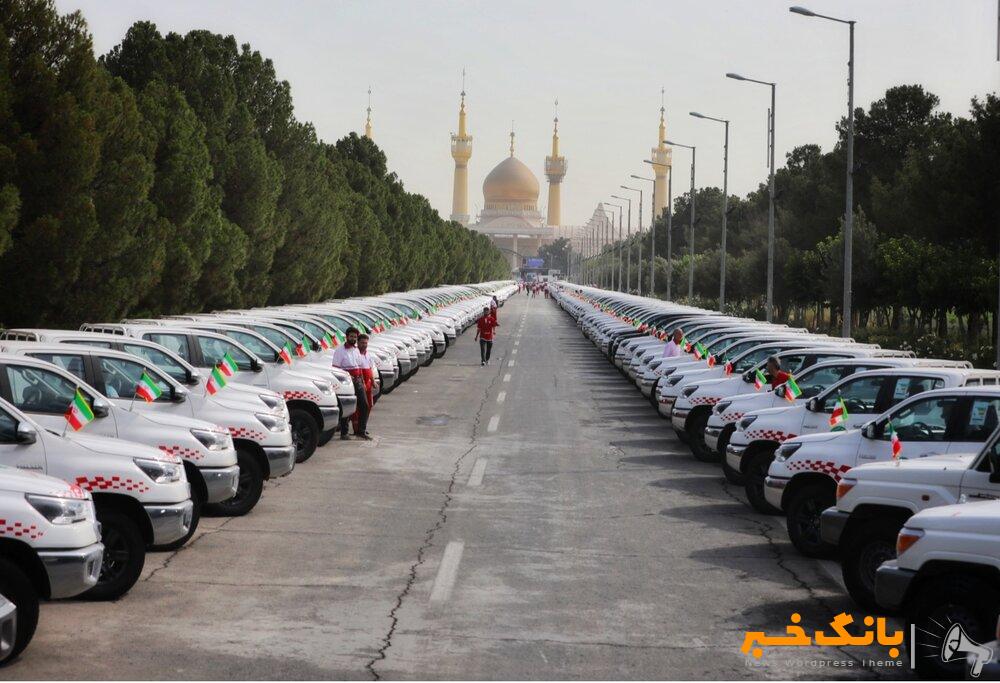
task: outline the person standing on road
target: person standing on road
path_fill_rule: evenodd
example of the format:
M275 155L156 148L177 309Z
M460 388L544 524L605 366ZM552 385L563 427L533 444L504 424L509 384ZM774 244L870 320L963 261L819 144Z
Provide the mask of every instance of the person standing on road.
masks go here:
M356 327L350 326L346 332L346 342L335 350L332 360L332 365L346 371L351 375L357 400L356 412L358 415L357 436L362 439L369 440L373 438L367 433L368 412L368 404L364 381L364 370L371 367L369 359L361 354L357 346L359 331ZM349 440L348 424L351 420L347 417L342 417L340 421L340 439Z
M777 356L770 356L767 361L766 368L766 374L771 388L776 388L780 385L788 381L790 374L782 370L780 360Z
M477 330L475 338L479 339L481 355L481 366L487 365L490 359L494 336L494 329L500 325L492 314L489 308L484 308L482 315L477 321Z
M664 349L662 356L664 358L668 358L682 356L683 350L680 345L683 338L683 333L681 329L677 328L673 332Z
M366 397L366 403L368 411L367 415L369 420L370 419L374 404L373 396L374 374L367 351L369 339L369 335L362 333L358 335L357 347L359 353L368 363L368 367L364 368L362 376L364 384ZM367 432L359 428L360 414L356 411L351 417L353 429L356 436L361 436Z

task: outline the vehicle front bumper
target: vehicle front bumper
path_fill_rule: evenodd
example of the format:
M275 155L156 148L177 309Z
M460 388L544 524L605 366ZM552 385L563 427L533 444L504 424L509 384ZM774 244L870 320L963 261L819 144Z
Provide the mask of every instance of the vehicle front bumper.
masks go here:
M900 568L896 559L884 562L876 571L875 592L876 603L889 610L899 610L903 605L909 589L916 576L916 571Z
M212 503L222 502L229 499L236 495L239 478L239 465L235 465L225 468L198 468L203 478L206 486L206 503Z
M842 535L850 516L849 513L840 510L835 507L831 507L821 512L820 527L820 533L823 541L832 545L838 546Z
M143 506L151 522L153 533L153 540L152 545L156 546L169 544L185 536L189 531L193 516L193 503L190 499L180 503L159 505L149 504Z
M96 585L99 577L103 559L104 545L99 542L83 548L67 550L42 550L37 553L47 573L51 599L69 598L79 595Z
M657 383L657 377L650 377L646 375L642 375L638 380L638 385L641 392L647 398L651 396L653 388Z
M783 509L782 504L783 493L790 480L789 478L768 476L765 478L764 493L765 499L773 506L779 509Z
M340 419L349 417L355 413L357 409L357 396L354 394L342 394L338 393L337 396L339 404L340 414Z
M704 439L706 446L714 452L718 452L718 446L719 440L724 428L712 426L706 426L704 433Z
M294 469L295 461L295 445L289 445L287 446L279 446L263 447L264 452L268 461L270 474L269 478L275 478L287 475Z
M321 427L321 431L324 432L337 428L339 426L340 418L340 408L337 406L318 406L322 421Z
M680 409L674 408L671 412L671 423L675 431L681 432L686 431L686 421L690 411L686 409Z
M746 450L746 446L740 445L735 445L731 443L726 445L726 451L725 455L727 465L735 471L742 472L742 457Z
M672 396L665 396L659 395L657 400L658 412L665 417L671 417L672 410L676 399Z

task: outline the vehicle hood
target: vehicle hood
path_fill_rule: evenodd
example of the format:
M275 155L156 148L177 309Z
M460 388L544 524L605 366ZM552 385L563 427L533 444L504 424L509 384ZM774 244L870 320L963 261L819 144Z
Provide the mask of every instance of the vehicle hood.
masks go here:
M118 456L132 458L138 457L174 462L175 456L169 456L159 449L141 444L120 439L77 433L73 434L67 434L64 438L72 444L83 448L89 451L106 455Z
M77 486L69 484L63 480L36 472L22 470L12 467L0 466L0 490L29 494L35 494L71 498L90 498L90 494Z
M847 444L849 440L859 441L861 437L861 430L849 430L847 431L835 431L803 435L792 438L785 442L785 444L794 443L802 443L804 448L814 444L826 443L835 440L843 440L843 444Z
M995 534L996 526L996 521L1000 516L1000 501L984 501L979 502L948 505L925 509L912 517L905 523L906 527L929 530L944 530L952 532L989 533Z
M949 482L961 477L969 467L978 454L942 454L917 458L902 458L896 461L885 461L866 463L851 470L851 476L863 481L886 481L924 483L929 485Z
M218 428L212 423L193 418L170 414L165 412L152 411L143 413L142 412L141 417L151 422L167 427L173 427L187 430L194 429L203 429L214 430Z

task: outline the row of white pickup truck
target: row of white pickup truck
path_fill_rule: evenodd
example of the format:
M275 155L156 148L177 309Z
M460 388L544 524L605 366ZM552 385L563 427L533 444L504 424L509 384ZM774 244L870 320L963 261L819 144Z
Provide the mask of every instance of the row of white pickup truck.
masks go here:
M350 374L332 366L331 357L350 326L369 333L375 397L386 394L441 355L495 298L501 303L516 290L511 282L462 285L322 303L83 325L79 330L12 328L0 332L0 665L16 657L30 641L38 622L38 601L80 596L92 600L118 599L129 591L142 573L147 551L179 548L193 536L202 515L235 516L248 514L261 498L265 480L286 476L332 438L341 421L357 409L356 393Z
M861 608L902 615L913 627L914 641L909 643L919 675L956 677L963 663L925 654L943 638L942 626L959 623L969 638L979 642L995 638L1000 603L1000 371L975 369L965 361L915 358L912 353L877 346L652 299L565 284L554 292L559 305L575 318L584 334L641 390L700 461L719 463L728 482L744 486L750 506L762 514L785 514L789 539L796 550L809 557L839 559L846 590ZM668 338L681 329L683 353L664 356ZM776 357L790 379L767 377L767 360Z

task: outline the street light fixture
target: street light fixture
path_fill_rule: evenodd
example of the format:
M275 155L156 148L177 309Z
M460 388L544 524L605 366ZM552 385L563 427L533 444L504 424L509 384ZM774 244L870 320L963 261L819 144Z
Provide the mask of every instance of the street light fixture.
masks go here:
M638 210L638 247L639 247L637 259L638 259L637 268L637 295L642 296L642 269L641 265L642 249L642 199L643 193L642 189L621 185L619 188L639 193ZM642 179L641 176L632 175L631 178Z
M664 164L649 160L644 160L645 163L655 166L663 166L667 168L667 197L666 202L667 220L666 233L667 231L666 248L667 283L665 292L667 301L672 300L672 166L669 164Z
M723 123L725 128L724 141L723 197L722 227L721 234L720 257L720 284L719 309L720 313L725 313L726 271L727 247L728 188L728 164L729 120L709 116L696 112L689 112L692 117Z
M694 234L694 229L696 213L696 199L695 188L696 166L696 146L692 146L667 140L662 141L668 146L688 148L692 151L691 177L690 194L690 221L689 236L690 254L688 292L689 304L693 298L694 268L695 257Z
M628 244L627 248L623 245L627 253L626 259L627 263L626 267L625 292L629 292L631 288L631 245L630 241L631 237L631 210L632 198L615 195L611 195L611 197L628 202L628 206L627 235L626 240ZM619 252L619 268L621 268L621 249Z
M769 166L769 200L768 223L768 253L766 299L766 322L772 322L774 309L773 302L774 256L775 228L774 224L775 204L775 113L776 83L749 78L729 71L725 77L736 80L750 82L767 86L771 88L771 105L768 118Z
M854 210L853 201L854 141L854 51L855 21L841 19L816 13L802 6L791 6L788 11L808 17L820 18L848 25L849 29L848 92L848 115L846 179L844 224L844 269L842 337L850 337L852 324L852 277L853 255L853 216Z

